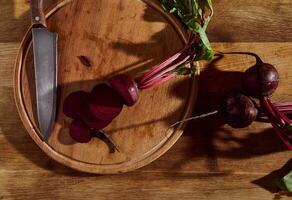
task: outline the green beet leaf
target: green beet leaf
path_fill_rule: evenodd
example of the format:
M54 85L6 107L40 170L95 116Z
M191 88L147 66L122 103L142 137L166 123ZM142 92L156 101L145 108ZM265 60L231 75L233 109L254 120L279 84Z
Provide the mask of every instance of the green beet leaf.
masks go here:
M207 27L212 17L213 13L212 0L161 0L162 5L164 9L168 12L175 14L189 29L192 33L200 35L200 40L196 46L196 50L197 54L196 60L210 60L213 58L214 54L212 49L208 38L206 32Z
M277 181L276 182L276 183L281 190L284 191L292 192L292 171L289 173L281 179Z
M292 192L292 171L284 177L283 176L282 181L288 191L288 192Z

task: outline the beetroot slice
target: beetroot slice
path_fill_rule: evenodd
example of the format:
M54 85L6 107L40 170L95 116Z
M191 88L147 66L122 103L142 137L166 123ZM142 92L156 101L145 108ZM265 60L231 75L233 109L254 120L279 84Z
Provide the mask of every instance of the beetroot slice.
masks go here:
M63 113L67 116L71 118L76 119L81 117L81 112L84 107L84 105L86 98L89 94L89 93L82 91L76 91L78 92L74 92L67 96L63 104Z
M135 82L130 76L123 74L119 74L109 79L109 84L115 89L116 89L119 94L123 97L124 101L127 106L132 106L137 102L139 95L139 91Z
M74 141L81 143L88 143L92 138L91 129L82 122L83 121L77 120L76 119L72 121L70 125L69 130L70 135Z
M121 96L114 89L109 86L105 84L98 84L92 91L87 99L87 106L86 106L84 111L82 112L86 115L89 114L102 121L106 121L114 119L121 111L123 107L123 100Z
M83 113L82 115L82 119L86 125L90 127L91 128L98 129L102 129L104 128L112 122L112 119L106 120L100 120L95 117L95 116L90 113Z

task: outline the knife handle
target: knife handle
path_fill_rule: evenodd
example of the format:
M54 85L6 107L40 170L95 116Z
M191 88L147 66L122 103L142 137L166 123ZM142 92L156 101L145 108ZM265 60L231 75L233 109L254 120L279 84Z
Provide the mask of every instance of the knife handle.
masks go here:
M43 9L43 0L30 0L31 8L31 16L32 26L35 27L47 27L46 22L46 20Z

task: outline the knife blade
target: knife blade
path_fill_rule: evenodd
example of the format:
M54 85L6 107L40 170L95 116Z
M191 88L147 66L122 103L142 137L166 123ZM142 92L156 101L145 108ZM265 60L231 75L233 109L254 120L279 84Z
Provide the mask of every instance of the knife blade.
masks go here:
M47 28L46 21L43 10L43 0L31 0L32 26L33 55L34 59L35 78L36 92L36 102L38 122L40 133L43 139L46 140L48 139L51 133L55 120L56 111L57 81L57 33L48 32Z

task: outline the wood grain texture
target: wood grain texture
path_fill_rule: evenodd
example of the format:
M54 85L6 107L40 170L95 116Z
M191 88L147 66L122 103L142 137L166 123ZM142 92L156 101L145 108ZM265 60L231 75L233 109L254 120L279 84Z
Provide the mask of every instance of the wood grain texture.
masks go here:
M29 3L25 0L0 0L0 164L0 199L10 200L21 199L86 199L155 199L159 200L170 199L247 200L271 200L275 199L288 200L292 196L273 194L278 190L273 181L287 169L270 173L283 167L292 169L291 152L287 151L269 125L257 123L246 129L234 130L223 124L216 117L208 119L190 123L180 140L163 156L148 166L130 173L118 175L95 176L74 171L64 167L48 158L31 139L25 130L18 116L13 97L13 65L21 39L30 22L28 7ZM221 14L230 20L217 17L213 20L209 31L214 41L231 41L230 37L239 42L250 41L246 43L219 43L213 44L217 50L246 50L255 51L262 55L266 61L277 65L282 77L278 92L273 97L275 101L291 100L291 93L287 92L291 87L291 64L292 47L290 34L292 29L285 21L290 17L292 6L280 6L277 11L271 10L268 6L262 7L262 3L273 5L284 3L289 5L291 1L256 0L250 1L214 1L216 9L215 15ZM215 67L206 68L201 75L200 82L199 102L196 107L196 113L202 113L214 109L225 92L238 89L238 70L242 71L254 62L251 58L241 57L226 57L218 62ZM250 9L251 5L258 5L253 7L253 11L259 10L267 16L276 16L277 24L270 21L273 26L265 27L265 31L261 31L266 23L255 23L263 20L259 15L251 15ZM260 41L266 41L270 43L252 43L251 31L246 31L244 27L238 27L240 34L235 30L234 24L239 24L243 19L248 24L254 23L247 28L260 34ZM281 29L274 33L275 26L286 27L285 32ZM216 27L217 34L210 32L211 27ZM47 5L56 2L55 0L46 0ZM234 4L239 12L234 12ZM221 2L229 3L221 6ZM236 14L236 20L232 20Z
M273 1L271 0L264 1L256 0L247 0L243 1L239 0L222 0L218 1L214 1L214 7L215 11L214 16L215 20L210 23L208 34L211 41L216 42L292 42L292 29L291 25L292 21L292 12L291 14L292 1L288 0Z
M194 77L181 77L172 80L162 86L146 91L140 91L140 100L131 108L125 107L119 116L112 121L104 130L110 135L119 147L120 152L110 153L108 146L102 141L96 138L85 144L76 143L69 135L69 126L72 120L66 117L62 111L64 99L71 93L80 90L89 91L98 84L114 74L124 73L135 77L159 62L164 58L183 46L187 39L186 31L175 18L166 15L157 1L138 0L132 1L101 0L97 2L93 0L71 1L67 0L59 3L48 12L48 30L58 33L58 97L56 122L48 143L42 141L38 133L36 118L36 108L33 59L31 45L31 33L29 32L25 37L17 59L15 72L15 86L16 100L23 123L31 136L36 142L50 157L63 164L82 171L97 173L120 173L136 169L150 163L168 150L177 140L182 135L184 124L170 129L170 125L187 117L191 114L198 88ZM92 62L92 67L84 66L78 57L85 56Z

